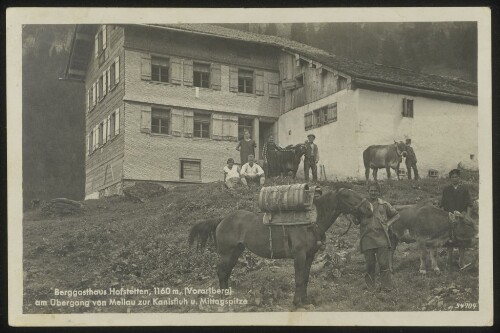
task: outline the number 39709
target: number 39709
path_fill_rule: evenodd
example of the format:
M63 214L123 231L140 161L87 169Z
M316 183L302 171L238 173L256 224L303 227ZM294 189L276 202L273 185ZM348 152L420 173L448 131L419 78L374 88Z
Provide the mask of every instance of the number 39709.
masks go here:
M461 303L456 303L454 310L476 310L478 307L477 303L465 302Z

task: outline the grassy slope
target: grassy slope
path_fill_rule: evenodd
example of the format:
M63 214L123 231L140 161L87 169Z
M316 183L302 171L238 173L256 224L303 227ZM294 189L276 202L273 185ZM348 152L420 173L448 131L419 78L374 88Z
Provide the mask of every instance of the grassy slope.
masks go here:
M248 269L245 260L241 259L230 278L236 297L247 299L250 304L231 307L212 306L155 306L59 307L40 307L35 305L35 300L47 300L54 297L54 288L83 290L87 288L100 289L127 287L150 289L154 287L182 288L187 287L204 288L218 285L215 270L217 255L212 247L200 253L188 248L186 240L190 227L200 218L220 217L237 208L257 211L258 192L240 189L234 194L224 190L220 182L196 186L179 186L162 196L145 203L134 203L118 197L87 201L84 215L47 219L37 211L26 212L24 219L24 309L28 313L87 312L186 312L223 311L290 311L294 287L292 260L259 260L256 269ZM421 310L431 297L442 294L435 304L427 305L427 310L436 308L440 299L439 309L445 309L459 302L478 302L478 271L476 265L465 272L450 271L438 276L418 276L418 259L414 245L401 244L396 254L394 279L397 289L389 294L365 291L363 282L364 260L357 247L359 234L357 228L353 228L343 239L352 255L352 261L345 268L341 277L337 279L326 271L311 275L309 293L315 304L314 311L372 311ZM386 183L382 186L384 198L394 204L406 204L429 198L438 199L445 183L441 180L426 180L417 183L405 181ZM329 245L326 252L334 251L340 234L346 230L347 220L340 218L328 232ZM360 193L365 192L364 184L346 184ZM473 194L477 196L478 183L469 183ZM324 183L323 189L333 188L340 184ZM477 255L477 250L468 253L469 260ZM445 259L440 257L440 267L445 268ZM109 299L95 296L85 299ZM141 295L127 299L143 299Z

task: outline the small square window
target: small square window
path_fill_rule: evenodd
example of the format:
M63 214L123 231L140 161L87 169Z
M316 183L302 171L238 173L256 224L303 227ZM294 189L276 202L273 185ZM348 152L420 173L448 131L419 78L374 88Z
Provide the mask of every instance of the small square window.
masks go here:
M199 160L181 160L180 163L180 179L183 180L200 181L201 179L201 161Z
M414 116L414 104L412 99L403 98L403 117L413 118Z
M304 86L304 75L303 73L295 77L297 83L296 84L296 88L299 88Z
M242 69L238 70L238 92L247 93L253 94L253 71L245 70L240 70Z

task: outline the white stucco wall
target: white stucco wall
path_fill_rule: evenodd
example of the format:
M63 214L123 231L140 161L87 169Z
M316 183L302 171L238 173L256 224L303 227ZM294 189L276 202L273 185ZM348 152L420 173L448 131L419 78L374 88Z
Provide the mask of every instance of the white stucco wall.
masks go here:
M357 160L354 156L353 152L357 150L357 146L355 133L357 121L356 110L357 98L358 92L351 90L343 90L317 101L295 109L281 115L278 121L279 145L283 146L305 142L308 134L312 133L316 135L315 142L318 146L320 158L318 165L325 165L325 169L328 180L343 179L355 176L357 169ZM305 131L304 114L317 109L337 101L337 121L315 128ZM301 162L297 176L303 179L303 163ZM318 178L320 175L320 171L318 166Z
M458 163L462 163L465 167L477 169L478 163L478 111L477 106L400 94L380 92L362 89L358 89L358 140L359 151L357 155L359 167L358 176L364 176L364 168L362 158L362 151L371 144L389 144L396 140L404 140L410 137L418 160L417 166L421 177L427 177L430 168L439 170L439 176L446 176L449 170L457 167ZM405 97L414 100L414 118L407 118L402 116L402 101ZM387 173L382 168L379 172L379 178L384 179ZM473 159L469 158L473 155Z

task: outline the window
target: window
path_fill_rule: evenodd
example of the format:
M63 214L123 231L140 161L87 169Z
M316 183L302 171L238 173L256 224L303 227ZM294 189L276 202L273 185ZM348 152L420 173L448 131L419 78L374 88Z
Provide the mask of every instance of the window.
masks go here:
M405 117L413 118L414 115L413 110L413 100L405 98L403 98L403 110L402 114L404 118Z
M327 115L327 109L328 108L324 107L313 111L314 116L313 123L315 127L317 127L327 123L328 122Z
M337 91L339 91L347 88L347 78L340 76L338 76L337 81Z
M247 93L253 93L253 71L239 69L238 72L238 92Z
M247 118L238 118L238 139L240 140L243 138L245 129L249 131L249 132L252 137L253 131L253 119Z
M333 104L328 105L327 118L328 122L332 122L337 121L337 103L331 103Z
M296 88L299 88L304 86L304 75L303 73L301 74L296 76L296 78L295 78L297 83L296 84Z
M106 48L107 46L107 30L106 25L103 25L96 34L95 37L95 46L94 44L95 50L95 58L99 57Z
M309 129L313 128L313 113L311 112L307 112L304 116L305 126L305 130L309 130Z
M103 77L102 74L99 78L98 83L98 100L101 100L103 97Z
M102 122L99 124L98 131L98 140L97 145L99 146L103 145L103 138L104 128L104 124Z
M88 155L91 155L94 149L94 133L92 129L89 134L88 142Z
M168 79L169 71L168 60L167 58L153 57L151 59L151 79L152 81L163 82L169 82Z
M151 133L166 134L170 134L169 127L170 129L170 110L165 109L153 108L152 107L151 116Z
M116 82L115 81L115 63L113 63L110 67L109 69L110 73L109 77L110 81L108 84L109 84L110 88L110 90L114 88Z
M201 181L201 161L199 160L181 160L180 163L180 179L182 180Z
M194 125L193 136L199 138L210 138L210 115L195 113L194 116Z
M193 85L196 87L209 88L210 86L210 65L207 64L195 63L193 65Z
M111 112L109 123L109 134L110 138L113 138L115 135L115 130L116 114L114 111L112 114Z

